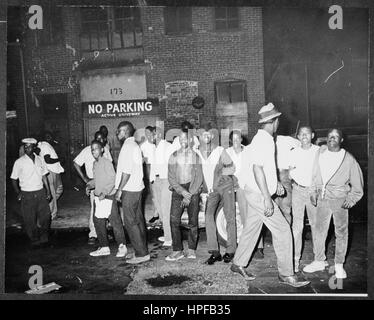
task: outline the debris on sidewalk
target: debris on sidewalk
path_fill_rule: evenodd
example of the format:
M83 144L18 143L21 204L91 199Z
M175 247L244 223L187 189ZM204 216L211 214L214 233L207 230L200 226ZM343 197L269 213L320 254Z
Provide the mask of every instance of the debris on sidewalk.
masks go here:
M24 293L29 294L41 294L48 293L53 291L58 290L62 287L54 282L52 282L47 284L35 287L34 289L29 290Z

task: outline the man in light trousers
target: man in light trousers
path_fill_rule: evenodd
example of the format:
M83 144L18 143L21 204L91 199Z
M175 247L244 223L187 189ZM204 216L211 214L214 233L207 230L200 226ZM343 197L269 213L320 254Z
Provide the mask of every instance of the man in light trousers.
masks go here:
M244 189L249 208L238 247L235 254L231 268L231 271L240 274L245 280L254 280L255 276L245 268L247 265L258 240L263 224L265 224L272 233L274 249L277 257L279 275L278 276L279 282L285 284L295 287L301 287L310 283L307 281L300 281L294 273L293 266L293 241L290 227L280 210L271 197L275 194L280 195L284 191L277 179L275 159L275 146L273 137L277 130L281 113L277 111L273 104L269 103L259 111L260 117L259 123L262 124L262 129L260 129L253 139L250 148L243 152L241 174L244 178Z
M172 193L169 188L170 185L168 179L168 162L172 151L170 143L163 139L163 131L160 127L156 127L155 134L155 141L156 147L154 151L153 159L150 164L150 179L151 185L154 195L154 203L156 207L156 210L160 215L162 223L164 235L158 239L163 242L163 246L172 246L172 241L170 219L170 214Z

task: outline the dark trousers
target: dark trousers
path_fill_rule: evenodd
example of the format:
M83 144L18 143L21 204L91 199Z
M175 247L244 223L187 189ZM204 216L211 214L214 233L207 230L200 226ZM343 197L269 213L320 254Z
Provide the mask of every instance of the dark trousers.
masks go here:
M236 215L236 213L234 188L232 179L226 176L216 191L210 193L207 199L206 212L205 218L206 224L208 253L219 252L219 247L217 235L216 221L216 216L222 206L227 224L226 226L227 234L227 245L226 252L231 254L235 253L237 245Z
M118 245L122 244L126 244L125 236L123 227L120 215L119 215L117 202L115 199L112 204L111 214L109 215L108 220L113 228L114 236L116 241ZM99 242L100 247L106 247L109 245L107 235L106 221L107 219L103 218L98 218L94 215L93 219L95 228L97 233L97 237Z
M36 240L48 241L48 234L50 227L50 210L48 202L46 199L46 194L44 189L39 190L30 192L22 191L21 210L23 218L25 231L31 241L38 241ZM37 228L39 223L39 229Z
M130 239L130 241L134 249L136 257L142 257L148 255L147 238L144 216L142 212L142 191L137 192L123 191L121 200L124 213L124 225Z
M182 204L183 196L174 191L172 193L172 198L170 216L170 220L172 237L172 241L173 251L183 251L182 235L180 227L181 227L181 217L185 209L181 206ZM188 215L188 227L189 231L188 236L188 249L196 250L197 246L198 236L198 221L199 209L200 193L199 193L192 196L190 203L187 209ZM187 190L189 189L189 184L180 185Z

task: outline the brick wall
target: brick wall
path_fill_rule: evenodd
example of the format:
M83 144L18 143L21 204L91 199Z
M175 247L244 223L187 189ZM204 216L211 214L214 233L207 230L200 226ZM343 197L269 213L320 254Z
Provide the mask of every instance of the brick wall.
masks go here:
M200 114L201 121L211 121L216 123L216 111L214 99L214 81L232 78L245 80L247 84L247 95L249 136L252 137L257 128L257 111L264 101L263 43L262 42L262 8L244 7L240 9L240 30L233 32L214 31L214 8L206 7L192 7L192 15L193 33L181 36L164 35L163 7L142 7L144 59L149 66L147 73L147 95L152 96L163 96L165 92L165 82L180 80L198 81L199 93L205 100L205 108L198 110L189 105L185 109L182 119L193 120ZM63 7L64 37L63 43L47 46L36 46L35 31L28 31L25 41L25 69L29 98L30 132L41 124L41 111L32 103L31 90L36 97L44 94L55 93L68 93L68 112L70 147L72 154L76 153L84 142L83 124L79 88L79 80L73 66L80 63L81 57L79 41L80 27L80 11L73 7ZM168 115L172 114L167 102L161 101L161 107L166 130L180 125L182 118ZM20 103L18 110L23 107Z
M45 46L37 46L36 35L37 31L28 31L25 43L27 54L25 54L25 69L28 93L30 97L29 101L30 127L30 132L38 132L42 115L40 109L36 107L35 101L32 97L31 91L38 98L45 94L64 93L68 94L68 117L70 141L70 148L73 154L78 150L83 142L83 125L79 95L79 85L76 79L77 75L73 70L74 62L79 62L80 58L79 39L80 28L79 11L75 8L64 7L62 10L62 17L64 24L64 39L62 43Z
M195 119L200 112L202 120L216 122L216 112L214 99L214 81L231 78L246 80L247 84L249 137L253 136L257 129L257 113L264 100L263 44L262 35L262 8L240 7L240 30L233 32L214 31L214 8L208 7L192 7L192 15L193 33L184 35L165 35L163 17L163 7L145 7L142 14L143 28L144 57L149 60L152 66L151 70L147 76L147 90L151 93L164 95L164 87L166 82L179 80L198 81L199 93L205 100L205 108L196 111L192 106L186 106L184 119ZM167 130L173 127L179 127L181 119L177 117L169 117L168 114L172 114L166 105L166 113L165 126Z

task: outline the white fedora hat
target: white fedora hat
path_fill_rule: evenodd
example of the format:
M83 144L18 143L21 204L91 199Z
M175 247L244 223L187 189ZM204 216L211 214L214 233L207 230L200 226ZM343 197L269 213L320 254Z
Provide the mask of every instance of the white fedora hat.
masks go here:
M268 103L268 104L262 107L258 113L260 116L260 120L257 122L262 123L263 123L275 118L279 117L282 113L277 110L273 104L274 103Z

